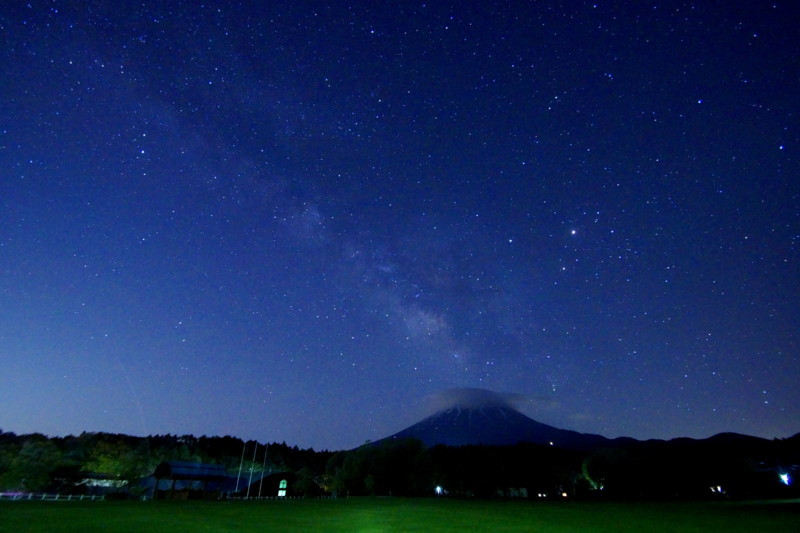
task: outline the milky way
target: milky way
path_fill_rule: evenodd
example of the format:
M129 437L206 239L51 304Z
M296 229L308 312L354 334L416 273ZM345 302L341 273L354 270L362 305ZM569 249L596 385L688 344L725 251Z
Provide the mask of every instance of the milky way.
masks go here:
M357 3L323 6L310 2L197 3L170 1L125 3L29 2L0 6L0 360L0 428L60 435L84 431L225 435L324 448L346 448L391 434L428 414L440 391L456 388L507 391L524 399L519 408L544 423L585 432L638 438L705 437L725 430L781 438L800 432L798 378L800 195L798 152L798 9L792 2L711 4L651 3L626 6L603 2Z

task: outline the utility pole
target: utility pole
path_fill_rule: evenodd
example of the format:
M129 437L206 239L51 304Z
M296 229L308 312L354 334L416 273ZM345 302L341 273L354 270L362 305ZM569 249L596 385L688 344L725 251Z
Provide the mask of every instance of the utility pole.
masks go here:
M262 492L263 480L265 476L266 468L266 464L268 452L268 442L266 445L263 463L262 468L262 476L260 480L259 487L258 497L260 500Z
M249 499L250 492L250 488L252 483L252 479L254 463L256 456L257 449L258 445L258 443L256 440L255 444L252 462L251 461L249 476L246 499Z
M237 494L239 491L239 480L240 480L243 463L243 460L245 452L246 447L246 443L247 442L243 441L243 447L238 474L237 476L236 489Z

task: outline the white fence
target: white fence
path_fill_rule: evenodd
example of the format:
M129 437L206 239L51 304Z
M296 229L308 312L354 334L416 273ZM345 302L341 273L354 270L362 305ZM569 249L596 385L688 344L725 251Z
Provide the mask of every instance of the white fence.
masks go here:
M72 495L36 493L18 493L0 492L0 500L25 501L31 500L34 501L101 501L105 499L105 495Z

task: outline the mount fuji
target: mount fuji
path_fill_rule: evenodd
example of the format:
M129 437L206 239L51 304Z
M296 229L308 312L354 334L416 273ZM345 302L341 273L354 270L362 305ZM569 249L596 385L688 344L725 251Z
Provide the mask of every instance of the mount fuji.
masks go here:
M582 433L558 428L544 424L530 418L514 408L500 395L476 389L463 389L467 394L461 394L460 400L424 419L378 442L412 438L422 441L426 446L445 445L451 446L480 445L498 446L513 445L523 442L576 450L591 450L609 444L612 440L599 435Z

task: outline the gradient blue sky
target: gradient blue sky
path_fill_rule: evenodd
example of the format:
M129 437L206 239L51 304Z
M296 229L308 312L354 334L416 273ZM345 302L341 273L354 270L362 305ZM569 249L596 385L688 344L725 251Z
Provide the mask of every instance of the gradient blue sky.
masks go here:
M545 423L586 432L641 438L704 437L724 431L783 438L800 431L800 267L799 8L795 2L303 2L160 2L3 2L0 15L0 429L61 435L91 431L226 435L330 449L346 448L396 432L428 413L438 392L457 386L516 394L526 414Z

